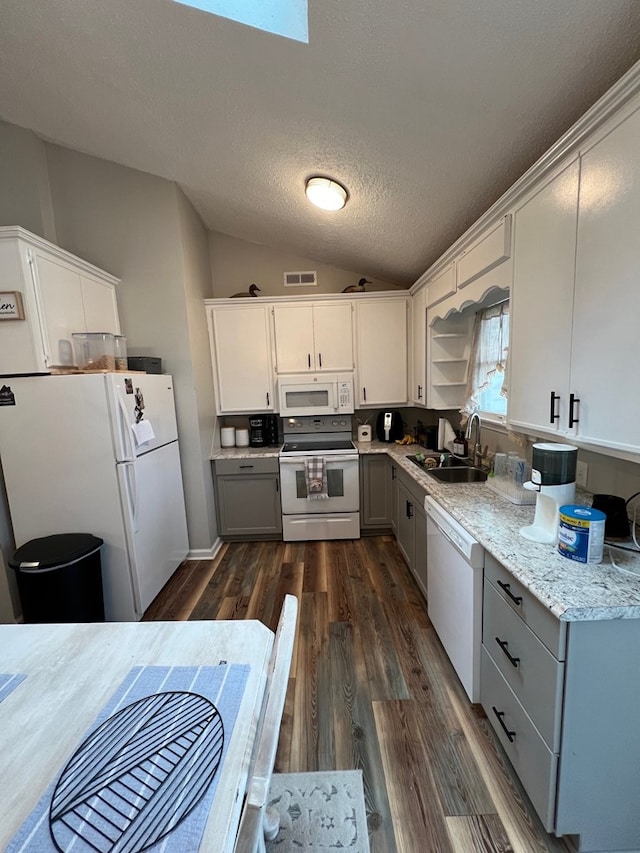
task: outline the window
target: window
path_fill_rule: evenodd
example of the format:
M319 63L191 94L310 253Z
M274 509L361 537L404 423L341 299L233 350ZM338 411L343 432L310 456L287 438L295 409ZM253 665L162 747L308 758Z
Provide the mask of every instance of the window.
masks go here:
M175 2L239 22L246 25L308 44L308 9L307 0L174 0Z
M463 415L463 422L475 410L480 411L481 417L503 421L505 420L507 408L505 372L507 359L509 335L509 301L478 311L474 324L465 403L460 411Z

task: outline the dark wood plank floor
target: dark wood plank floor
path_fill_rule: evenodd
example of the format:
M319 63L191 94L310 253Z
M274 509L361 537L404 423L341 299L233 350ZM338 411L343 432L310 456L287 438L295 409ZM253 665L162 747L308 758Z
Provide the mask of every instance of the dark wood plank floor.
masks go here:
M188 562L182 565L145 614L145 620L226 619L256 618L275 629L285 593L296 594L300 603L298 630L276 761L276 771L287 772L332 769L362 769L372 853L439 853L567 851L568 846L544 832L511 770L479 706L471 706L429 621L425 603L391 536L348 541L305 543L260 542L225 544L214 561Z

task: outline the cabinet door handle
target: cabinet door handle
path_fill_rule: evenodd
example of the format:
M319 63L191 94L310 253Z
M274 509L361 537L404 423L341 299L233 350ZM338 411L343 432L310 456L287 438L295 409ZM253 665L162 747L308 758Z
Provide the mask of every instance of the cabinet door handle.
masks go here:
M560 395L556 395L555 391L551 391L550 396L550 423L552 424L560 418L559 412L556 412L555 402L560 400Z
M309 352L308 355L308 366L310 370L311 364L311 356Z
M268 408L270 405L270 396L268 391L266 394L266 402Z
M419 400L422 399L422 387L419 383L418 386L418 392L417 396Z
M573 427L575 424L579 423L579 418L575 417L574 412L574 408L576 403L580 404L580 398L578 398L571 392L569 399L569 428Z
M496 582L513 601L516 605L520 606L522 602L522 596L515 596L511 591L509 583L505 583L499 580Z
M319 365L320 368L322 368L322 358L321 353L318 353Z
M275 480L275 484L276 492L279 492L279 480L276 476Z
M396 467L392 465L391 468L391 479L394 480L396 479Z
M516 731L510 731L507 727L502 718L506 713L502 711L498 711L496 707L492 705L492 709L498 720L509 741L512 743L514 742L516 735Z
M366 398L366 387L363 387L363 399L366 403L367 396Z
M413 506L411 502L407 500L406 503L406 514L407 518L411 519L413 516Z
M517 668L520 661L520 657L513 657L508 650L508 644L506 641L502 641L499 637L495 637L496 642L500 647L512 665Z

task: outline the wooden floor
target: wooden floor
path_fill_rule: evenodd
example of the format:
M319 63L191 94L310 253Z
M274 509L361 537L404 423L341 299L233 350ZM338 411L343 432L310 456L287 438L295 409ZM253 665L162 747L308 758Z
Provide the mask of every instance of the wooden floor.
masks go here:
M179 569L145 614L145 620L228 619L256 618L275 629L284 594L293 592L300 602L298 631L276 762L276 771L287 772L332 769L362 769L372 853L395 851L406 853L448 853L452 851L564 851L570 848L544 832L506 762L480 707L471 706L427 617L426 605L393 540L386 536L358 540L309 543L226 543L214 561L187 562Z

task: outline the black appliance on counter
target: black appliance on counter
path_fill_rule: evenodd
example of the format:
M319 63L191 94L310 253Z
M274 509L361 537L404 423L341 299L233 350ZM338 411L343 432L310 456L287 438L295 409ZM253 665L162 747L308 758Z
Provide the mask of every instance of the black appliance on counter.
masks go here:
M376 424L376 434L379 441L384 442L392 442L404 438L404 429L402 417L400 411L383 411L379 413Z
M278 425L278 418L274 415L253 415L249 417L249 446L254 448L279 445L278 436L279 432Z

